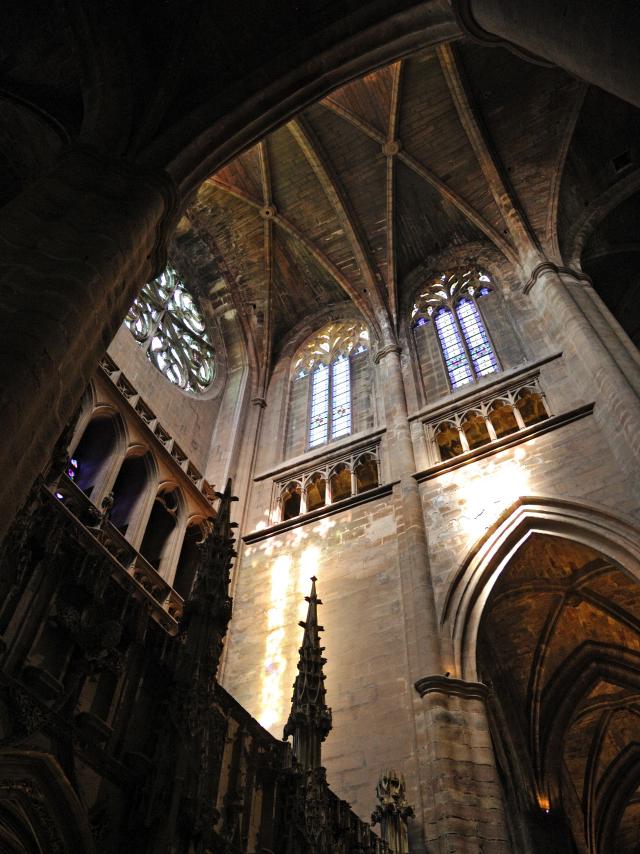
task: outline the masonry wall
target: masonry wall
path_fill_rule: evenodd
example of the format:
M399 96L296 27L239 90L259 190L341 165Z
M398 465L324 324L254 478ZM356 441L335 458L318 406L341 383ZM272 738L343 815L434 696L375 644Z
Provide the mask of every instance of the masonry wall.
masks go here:
M141 394L145 402L158 416L162 424L198 468L203 472L206 465L213 428L220 405L220 393L210 397L199 397L185 392L168 380L150 361L124 324L119 330L108 349L108 353L128 379Z
M234 614L227 643L228 654L222 680L236 699L278 737L288 714L302 632L297 621L304 618L311 575L316 575L318 591L323 603L319 613L326 650L327 701L333 710L333 727L322 754L332 788L351 803L357 813L366 818L374 805L376 779L387 765L405 770L413 798L416 793L416 747L412 718L413 692L407 678L399 562L397 553L395 513L392 498L383 498L244 547L234 595Z
M522 496L535 496L574 499L605 506L623 515L640 516L640 511L631 488L633 473L621 471L592 414L584 418L509 449L443 474L420 485L429 545L431 570L439 613L443 611L444 601L457 571L472 546L516 499Z
M402 512L408 499L403 483L395 483L388 495L312 521L302 520L286 530L265 531L263 539L241 547L234 578L234 611L222 674L224 687L276 735L280 735L288 713L301 633L297 623L303 616L310 575L317 575L325 642L328 701L334 710L334 726L322 753L332 787L364 818L374 805L377 777L387 765L399 769L407 778L408 796L421 818L414 824L414 851L472 850L450 840L472 836L493 852L509 850L484 700L435 692L419 697L407 656L412 643L405 614L412 603L403 600L403 581L408 570L399 556L399 544L412 514ZM601 505L623 515L640 518L640 497L633 466L626 466L606 403L592 381L575 339L552 340L538 296L524 297L519 283L507 283L485 318L504 371L452 393L443 383L443 364L427 346L417 353L409 340L403 341L402 365L417 471L426 467L428 437L423 426L434 409L464 407L466 398L487 394L501 384L536 372L551 417L559 416L557 426L473 458L454 469L418 475L428 551L424 572L432 578L438 619L442 617L446 597L469 550L516 500L523 496L557 497ZM273 482L342 450L344 441L305 453L303 444L292 448L284 438L293 405L299 432L303 429L302 403L290 396L288 362L283 358L272 376L243 524L243 534L264 530L273 524ZM386 389L378 388L371 397L372 416L380 433L382 483L388 483L396 448L389 444L382 415ZM355 447L371 440L371 430L364 429L347 440ZM442 637L443 657L447 661L449 639ZM451 839L441 835L443 827L450 827ZM416 355L429 363L415 365Z

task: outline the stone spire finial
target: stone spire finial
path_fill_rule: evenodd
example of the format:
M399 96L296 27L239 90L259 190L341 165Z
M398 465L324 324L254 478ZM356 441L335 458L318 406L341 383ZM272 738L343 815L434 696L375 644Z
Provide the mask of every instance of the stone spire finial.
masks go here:
M315 575L312 580L311 594L304 599L309 603L306 621L298 623L304 630L303 641L299 651L298 674L294 683L291 710L289 717L284 729L284 739L293 736L293 753L299 765L305 770L312 770L321 766L321 745L332 728L331 710L326 706L323 667L327 660L322 656L324 649L320 644L319 634L324 628L317 623L317 606L323 603L316 596Z
M372 814L371 821L373 825L380 822L382 839L388 843L390 851L394 854L409 854L407 820L415 815L413 809L406 800L405 783L404 777L393 769L389 769L382 773L376 788L376 793L379 803Z

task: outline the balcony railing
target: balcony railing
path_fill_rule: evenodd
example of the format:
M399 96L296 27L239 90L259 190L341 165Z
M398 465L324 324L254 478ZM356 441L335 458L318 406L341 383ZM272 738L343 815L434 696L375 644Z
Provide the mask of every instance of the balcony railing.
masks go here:
M349 453L337 456L319 465L311 466L305 470L297 472L275 483L272 517L274 524L298 517L375 488L380 484L380 465L379 442L375 442Z
M100 367L103 373L113 384L152 433L180 467L187 475L204 497L212 504L215 499L215 487L207 481L193 463L189 460L188 456L178 445L170 434L161 424L157 416L141 397L139 393L110 356L104 355L100 363Z
M95 506L80 488L69 478L64 473L51 491L59 504L63 505L90 537L100 545L113 559L115 572L124 572L133 579L151 598L157 609L161 609L171 620L170 624L164 619L159 621L175 629L173 623L181 617L184 602L181 596L161 577L157 571L125 538L121 533L109 520L107 515Z
M551 414L537 376L491 393L484 398L433 419L424 425L428 445L429 463L433 465L452 459L513 434L518 433L549 418Z

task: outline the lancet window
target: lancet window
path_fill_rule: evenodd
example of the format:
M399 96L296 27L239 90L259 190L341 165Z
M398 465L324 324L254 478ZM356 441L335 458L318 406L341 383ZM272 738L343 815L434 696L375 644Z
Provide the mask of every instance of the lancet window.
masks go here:
M185 390L200 393L206 391L211 384L215 375L215 357L214 348L203 316L183 280L175 270L169 267L163 273L145 286L127 314L125 323L152 363L173 383Z
M298 352L294 360L294 381L309 378L309 393L307 447L313 448L351 434L353 430L353 386L354 360L359 356L368 352L369 341L367 329L361 321L330 323L308 340Z
M469 267L446 272L436 277L419 293L412 311L412 325L414 330L428 324L433 324L451 387L455 389L489 374L499 372L501 368L482 316L478 302L492 293L492 280L487 273L476 267Z

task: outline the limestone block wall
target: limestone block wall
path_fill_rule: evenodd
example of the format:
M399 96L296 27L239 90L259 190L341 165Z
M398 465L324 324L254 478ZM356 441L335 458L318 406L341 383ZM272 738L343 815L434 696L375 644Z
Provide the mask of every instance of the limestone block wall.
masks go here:
M519 496L540 496L570 499L603 505L623 515L640 517L640 509L632 488L634 477L633 472L621 470L592 414L516 446L428 480L420 486L429 546L431 572L439 611L441 615L445 599L456 573L470 549L499 517Z
M331 785L364 818L374 806L378 774L388 764L406 773L410 799L417 798L416 749L412 707L417 697L407 677L401 585L401 567L398 560L395 513L392 499L387 496L244 547L236 578L234 612L227 641L227 656L221 682L243 706L275 735L280 737L289 709L302 631L297 624L304 616L310 576L316 574L318 591L323 603L320 614L326 651L327 701L333 710L333 727L322 752Z
M528 495L601 505L623 516L640 517L640 498L632 465L625 466L602 394L592 382L575 335L552 339L544 316L550 307L514 287L486 298L494 304L485 319L504 371L451 393L438 351L421 349L405 337L401 362L394 351L384 355L375 370L377 385L369 399L371 421L380 433L381 483L397 478L386 496L253 539L242 547L234 575L234 610L222 674L223 686L273 733L279 736L288 713L301 633L299 626L311 574L317 576L326 651L327 699L334 711L334 726L322 754L333 789L365 817L373 806L378 773L386 764L398 768L407 777L408 797L417 810L415 851L510 851L482 686L456 685L449 639L437 630L453 582L472 547L514 502ZM366 439L370 429L309 453L300 439L306 425L306 395L293 395L287 359L282 358L273 373L258 435L242 531L246 535L272 525L273 481ZM496 387L504 390L520 382L538 382L552 419L548 426L473 455L456 468L420 472L433 464L424 423L489 396ZM429 623L429 602L415 595L416 564L434 588L436 629L416 662L421 607ZM416 498L411 443L398 449L408 416L422 511ZM287 441L287 427L294 419L298 444ZM418 682L425 681L424 691L415 691L416 669ZM419 540L425 533L428 547L421 551Z
M142 394L145 401L160 418L163 425L198 468L203 472L206 466L213 427L220 404L220 394L210 397L198 397L187 393L171 383L149 360L144 352L136 343L128 329L123 324L108 348L108 353L130 381Z

